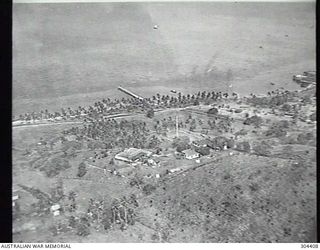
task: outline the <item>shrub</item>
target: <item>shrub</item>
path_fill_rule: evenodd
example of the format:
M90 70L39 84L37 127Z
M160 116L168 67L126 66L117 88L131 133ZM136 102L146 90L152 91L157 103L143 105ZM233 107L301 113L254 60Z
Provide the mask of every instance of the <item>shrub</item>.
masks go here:
M71 167L71 166L68 160L64 158L59 157L55 157L48 161L40 170L45 172L48 178L49 177L53 177L57 175L62 171Z
M70 216L68 219L68 223L69 227L74 228L77 226L77 222L74 216Z
M253 192L258 191L259 190L259 186L258 183L253 183L249 185L250 190Z
M240 135L247 135L248 133L248 131L244 129L242 129L238 131L235 133L235 136Z
M257 155L266 156L270 156L271 154L270 150L272 147L264 142L260 142L262 143L254 147L254 151Z
M198 106L200 104L199 100L196 99L193 104L194 106Z
M62 151L67 152L65 153L70 152L74 152L75 150L79 150L83 147L82 146L81 142L75 141L64 141L62 144Z
M227 148L234 148L235 144L235 140L231 138L227 140Z
M150 195L156 188L156 187L150 184L148 184L144 186L142 190L143 190L143 191L146 195Z
M243 124L246 125L251 125L251 124L257 127L259 127L262 123L263 122L262 118L256 115L255 115L251 117L246 119Z
M284 95L280 95L272 97L269 103L269 105L274 106L279 106L285 103L286 101L287 103L287 97Z
M297 138L297 142L300 144L307 144L309 141L314 139L314 135L313 134L309 132L310 133L303 133L299 134Z
M259 97L253 96L255 97L249 98L247 99L248 103L250 103L254 106L267 106L269 104L270 100L266 97Z
M316 113L317 112L313 112L309 117L310 120L312 121L316 121L317 120Z
M287 131L286 131L289 126L289 123L286 121L280 121L280 122L272 124L270 128L265 132L265 135L269 137L282 137L286 135L287 133Z
M159 236L157 234L153 234L152 236L151 234L151 240L154 241L158 241L159 240Z
M236 150L243 152L248 152L246 153L250 152L250 147L251 149L249 142L245 141L244 142L240 142L236 144Z
M99 141L97 141L91 140L93 141L89 141L87 146L92 150L96 149L100 149L98 148L102 149L106 147L105 144Z
M65 197L63 186L63 182L60 180L59 180L56 187L51 189L51 200L56 203L57 203L62 199Z
M86 222L82 221L77 225L77 235L84 237L88 236L90 234L90 230L88 224Z
M286 120L282 120L278 122L273 126L276 126L280 128L285 128L285 129L289 128L289 122Z
M139 188L141 187L139 186L143 184L143 180L141 176L137 173L136 173L134 177L131 179L129 184L133 187L133 186L137 186Z
M82 161L79 165L78 170L77 177L83 177L87 172L86 164L83 162Z
M109 216L105 216L102 220L102 224L105 230L107 230L111 229L112 225L112 222L110 217Z

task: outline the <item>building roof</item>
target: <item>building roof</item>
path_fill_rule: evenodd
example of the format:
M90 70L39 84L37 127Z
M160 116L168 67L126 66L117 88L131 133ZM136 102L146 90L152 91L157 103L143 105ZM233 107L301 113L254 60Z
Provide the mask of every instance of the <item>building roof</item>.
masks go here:
M188 149L181 152L183 153L187 156L197 155L200 154L195 151L191 149Z
M12 195L12 200L14 201L19 199L19 196L18 195L14 195L13 197Z
M132 161L143 155L149 156L153 153L152 152L142 149L132 148L128 148L130 149L125 149L124 151L117 154L116 157L119 158L125 158L131 161Z
M56 204L51 206L51 211L55 211L60 209L61 208L59 204Z

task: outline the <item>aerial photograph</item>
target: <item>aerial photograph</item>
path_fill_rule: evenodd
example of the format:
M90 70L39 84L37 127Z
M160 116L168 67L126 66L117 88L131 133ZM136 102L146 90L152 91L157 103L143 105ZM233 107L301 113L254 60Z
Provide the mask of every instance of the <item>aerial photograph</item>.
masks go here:
M13 242L82 243L307 243L317 242L316 201L316 62L315 1L304 2L149 2L13 3L12 34L12 228Z

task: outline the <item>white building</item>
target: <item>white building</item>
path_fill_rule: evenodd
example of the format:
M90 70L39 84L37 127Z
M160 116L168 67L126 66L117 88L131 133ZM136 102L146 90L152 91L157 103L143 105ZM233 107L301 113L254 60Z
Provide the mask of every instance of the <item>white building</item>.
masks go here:
M182 151L183 155L188 159L192 159L199 158L200 154L197 152L193 150L189 149Z
M143 158L150 157L152 154L152 152L146 150L134 148L130 148L125 150L124 151L119 153L116 155L115 154L115 159L118 160L130 163L139 161L140 160Z

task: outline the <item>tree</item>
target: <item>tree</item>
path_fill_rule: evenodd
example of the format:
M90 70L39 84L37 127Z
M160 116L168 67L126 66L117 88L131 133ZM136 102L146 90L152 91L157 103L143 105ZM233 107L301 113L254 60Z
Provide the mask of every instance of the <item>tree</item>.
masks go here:
M291 105L287 103L286 103L282 105L281 109L285 112L290 112L292 109Z
M147 117L149 118L153 118L154 116L154 110L153 109L149 109L146 114Z
M77 224L77 222L74 216L70 216L68 220L68 223L71 228L76 228Z
M77 235L84 237L88 236L90 233L89 224L87 222L84 217L83 217L77 225Z
M77 177L83 177L87 172L86 164L83 162L82 161L79 165L78 170Z
M203 155L209 155L210 153L210 149L207 147L198 147L200 148L195 148L195 151L200 154Z
M255 126L256 127L260 127L260 125L261 125L263 121L262 118L256 115L255 115L251 117L246 119L243 123L245 125L251 125L251 124Z
M189 142L189 138L185 136L181 137L176 137L173 139L173 143L172 144L173 148L177 148L175 149L179 152L181 152L189 148L190 148Z
M196 123L195 119L192 119L191 123L190 124L190 131L194 131L196 128Z
M218 109L216 108L212 108L208 110L207 113L207 114L211 115L209 114L216 115L218 114Z
M193 103L194 106L196 106L200 105L200 103L198 99L196 99Z

